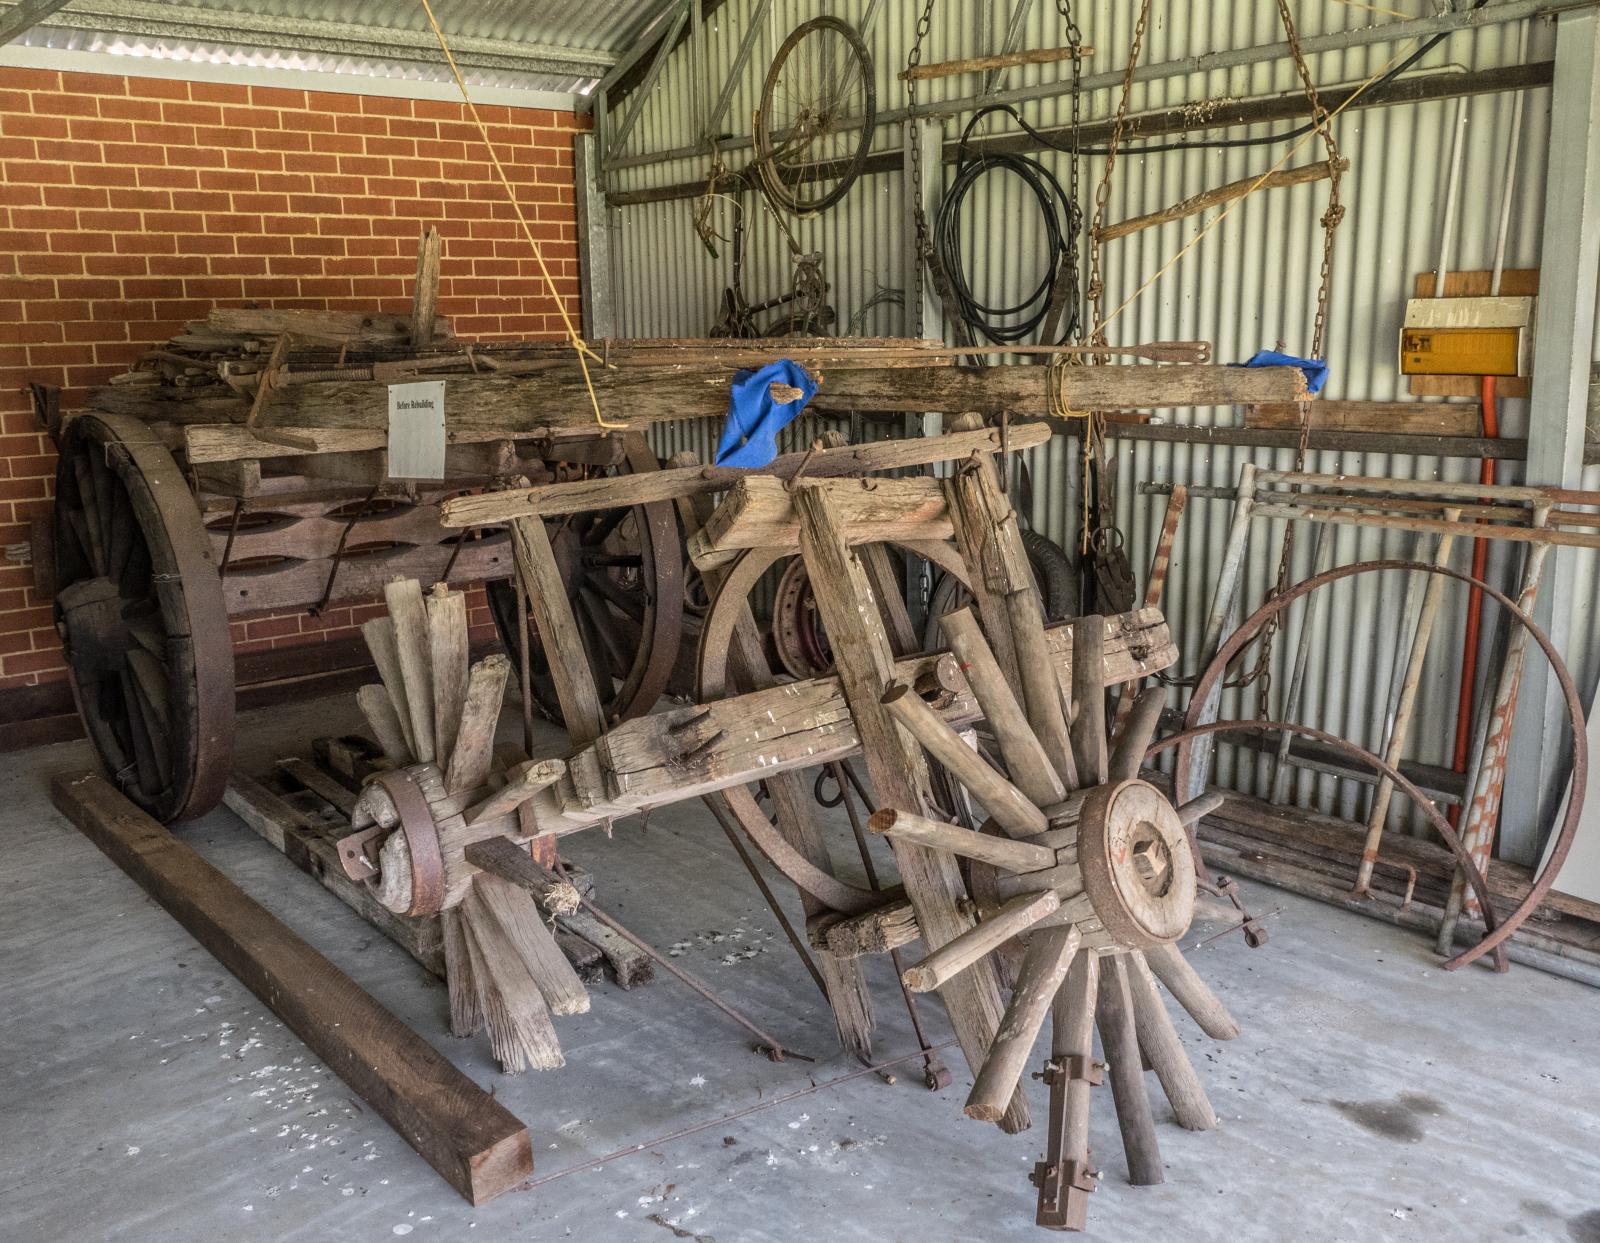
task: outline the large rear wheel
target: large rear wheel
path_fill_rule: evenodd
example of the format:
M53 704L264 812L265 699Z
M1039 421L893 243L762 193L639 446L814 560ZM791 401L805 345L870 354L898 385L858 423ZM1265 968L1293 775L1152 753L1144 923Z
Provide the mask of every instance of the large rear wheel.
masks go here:
M176 462L142 422L124 416L94 413L71 420L61 439L54 516L56 571L55 617L85 731L108 774L132 800L162 822L200 816L220 802L230 770L234 721L233 656L221 582L201 516Z

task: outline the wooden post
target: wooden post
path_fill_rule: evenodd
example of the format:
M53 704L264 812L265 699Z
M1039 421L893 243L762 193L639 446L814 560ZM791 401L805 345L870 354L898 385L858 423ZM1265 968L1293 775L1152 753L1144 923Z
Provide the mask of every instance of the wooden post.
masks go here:
M880 804L920 811L928 805L929 775L921 748L897 726L880 701L893 675L893 654L867 578L821 494L802 489L796 493L801 522L800 543L821 617L829 635L842 685L861 737L869 773ZM964 890L953 858L918 846L896 846L896 858L926 944L936 950L973 926L958 904ZM940 989L968 1064L975 1072L981 1067L1002 1015L998 978L991 964L979 962ZM1013 1133L1030 1125L1026 1102L1016 1094L999 1125Z
M56 807L194 936L471 1203L480 1204L516 1186L534 1172L528 1130L500 1104L230 880L96 775L62 775L53 778L50 791Z

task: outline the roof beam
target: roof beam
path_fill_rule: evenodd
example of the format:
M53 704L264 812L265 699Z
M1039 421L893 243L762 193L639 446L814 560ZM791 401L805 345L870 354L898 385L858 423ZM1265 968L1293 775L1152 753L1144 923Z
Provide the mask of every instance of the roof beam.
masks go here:
M661 42L662 21L677 8L687 9L688 0L663 0L643 27L639 36L631 46L615 58L614 62L597 87L596 94L609 91L623 77L627 74Z
M619 153L625 150L627 139L650 101L650 97L662 71L690 14L690 3L684 3L671 20L664 37L659 44L646 75L635 95L631 108L620 124L617 131L608 144L609 148Z
M437 42L429 29L363 25L312 18L286 17L239 10L222 10L148 0L76 0L71 6L54 15L51 26L114 34L218 43L224 45L442 65ZM576 78L599 78L609 70L616 57L608 52L447 33L453 53L462 67ZM38 0L28 0L0 19L1 31L21 8Z
M68 0L21 0L21 2L11 7L4 14L0 14L0 47L19 37L54 14L58 10L64 7Z

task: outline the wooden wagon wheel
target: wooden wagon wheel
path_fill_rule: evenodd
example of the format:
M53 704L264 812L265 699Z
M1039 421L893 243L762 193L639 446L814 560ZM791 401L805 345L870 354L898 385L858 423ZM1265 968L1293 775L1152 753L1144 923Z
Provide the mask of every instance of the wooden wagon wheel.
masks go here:
M160 821L184 820L205 813L220 801L230 769L234 719L233 656L221 582L198 508L173 457L141 421L120 415L98 414L74 418L61 439L53 524L57 559L54 610L79 711L100 761L127 795Z
M755 585L786 554L768 549L751 549L742 553L729 571L707 615L701 632L697 679L697 702L708 703L730 695L729 661L735 627ZM815 868L795 853L757 801L754 787L732 786L722 792L727 806L766 858L798 887L837 911L852 913L877 905L882 899L869 890L853 886ZM897 545L921 556L963 581L967 575L966 565L953 545L932 541L918 541Z
M607 719L612 724L646 713L660 697L674 671L682 635L684 607L684 554L675 508L670 501L582 513L549 524L551 541ZM530 622L530 668L534 699L546 716L558 723L563 719L547 655ZM511 581L488 583L487 594L496 625L514 661L518 650L516 594ZM613 469L617 475L659 470L657 459L641 436L625 436L623 460Z

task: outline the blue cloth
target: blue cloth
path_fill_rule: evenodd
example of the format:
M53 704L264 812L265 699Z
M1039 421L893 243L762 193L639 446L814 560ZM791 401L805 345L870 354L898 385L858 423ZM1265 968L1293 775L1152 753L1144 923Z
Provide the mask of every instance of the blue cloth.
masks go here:
M1305 374L1309 394L1316 395L1324 386L1329 376L1329 366L1325 361L1297 357L1282 353L1264 350L1257 353L1240 366L1248 367L1290 366L1299 368Z
M767 466L777 455L776 435L803 410L816 391L816 383L800 365L790 360L779 360L756 370L739 371L731 386L729 411L715 459L716 464L744 468L757 468ZM801 397L786 403L777 403L769 392L772 383L783 383L801 391Z

